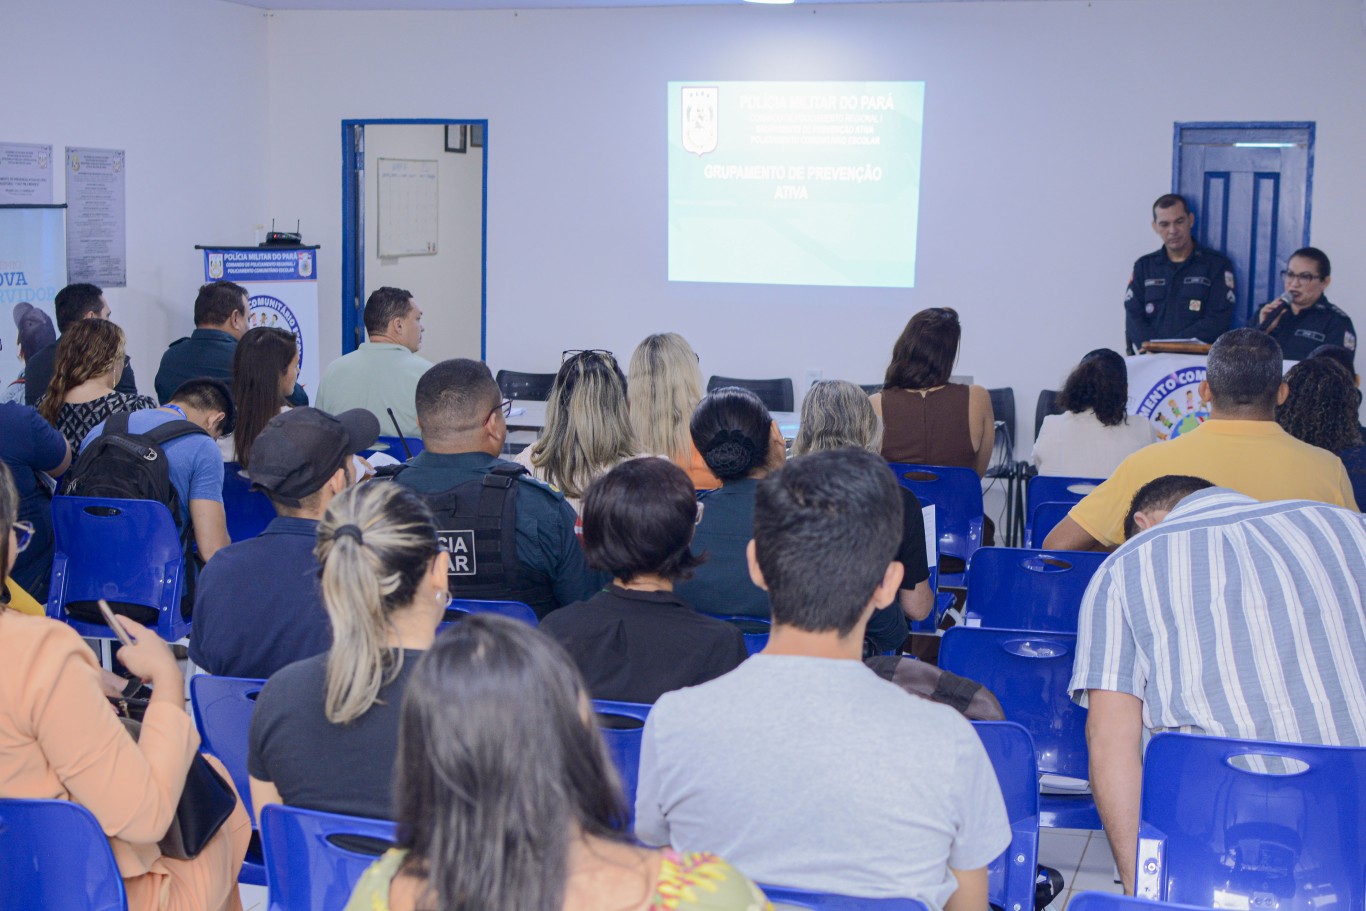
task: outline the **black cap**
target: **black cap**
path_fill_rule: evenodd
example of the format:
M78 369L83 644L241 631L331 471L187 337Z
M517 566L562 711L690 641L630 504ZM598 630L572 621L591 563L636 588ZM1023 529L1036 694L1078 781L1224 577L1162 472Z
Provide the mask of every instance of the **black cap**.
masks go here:
M319 490L351 456L373 446L379 434L379 420L366 409L353 409L335 416L311 407L298 407L271 418L252 446L250 465L247 471L254 489L263 490L287 505L298 506L301 499Z

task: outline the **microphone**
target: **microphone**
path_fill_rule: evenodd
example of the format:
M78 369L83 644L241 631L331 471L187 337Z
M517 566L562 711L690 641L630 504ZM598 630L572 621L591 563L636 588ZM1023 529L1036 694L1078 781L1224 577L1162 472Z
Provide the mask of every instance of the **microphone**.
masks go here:
M1293 299L1293 294L1287 289L1278 299L1278 306L1257 327L1259 331L1265 332L1270 331L1270 327L1274 326L1285 312L1290 309Z
M413 455L394 413L391 407L385 409L392 422L396 431L398 438L408 460L412 459Z

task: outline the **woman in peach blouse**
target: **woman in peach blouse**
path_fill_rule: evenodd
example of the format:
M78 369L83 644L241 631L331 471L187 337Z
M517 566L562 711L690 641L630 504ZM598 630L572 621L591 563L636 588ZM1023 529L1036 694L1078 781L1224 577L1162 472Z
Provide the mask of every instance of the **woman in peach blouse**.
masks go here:
M172 821L199 737L184 707L184 680L170 649L153 631L120 617L134 644L122 648L118 656L128 669L154 687L138 741L134 741L114 713L93 652L68 625L0 608L0 798L72 799L92 812L108 837L128 894L129 911L241 911L236 880L250 835L250 824L241 804L194 860L163 858L157 846ZM20 543L15 527L17 497L9 470L0 464L0 583L13 565Z

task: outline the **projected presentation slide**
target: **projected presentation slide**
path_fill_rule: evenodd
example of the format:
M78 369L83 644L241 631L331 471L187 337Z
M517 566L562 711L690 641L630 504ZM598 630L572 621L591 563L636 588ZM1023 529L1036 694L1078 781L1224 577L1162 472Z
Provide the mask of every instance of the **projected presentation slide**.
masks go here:
M924 82L669 82L668 87L668 276L671 281L890 287L914 287L924 93Z

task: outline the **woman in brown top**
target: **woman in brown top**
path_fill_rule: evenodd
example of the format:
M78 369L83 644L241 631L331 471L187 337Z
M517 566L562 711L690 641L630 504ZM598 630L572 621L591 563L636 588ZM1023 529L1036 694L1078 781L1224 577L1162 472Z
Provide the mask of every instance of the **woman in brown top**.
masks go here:
M136 743L111 710L93 653L71 627L46 618L23 615L0 606L0 798L72 799L92 812L108 837L126 888L129 911L241 911L236 879L250 838L250 824L240 802L224 825L193 860L163 858L157 845L170 827L199 738L184 706L184 680L169 647L152 631L121 617L134 643L121 649L118 657L129 670L151 683L154 690ZM0 463L0 588L20 546L15 529L17 498L9 470Z
M958 353L961 329L956 311L950 308L931 308L914 314L895 344L882 391L869 397L885 426L881 453L888 461L973 468L980 476L986 473L994 442L994 417L987 389L948 382Z

